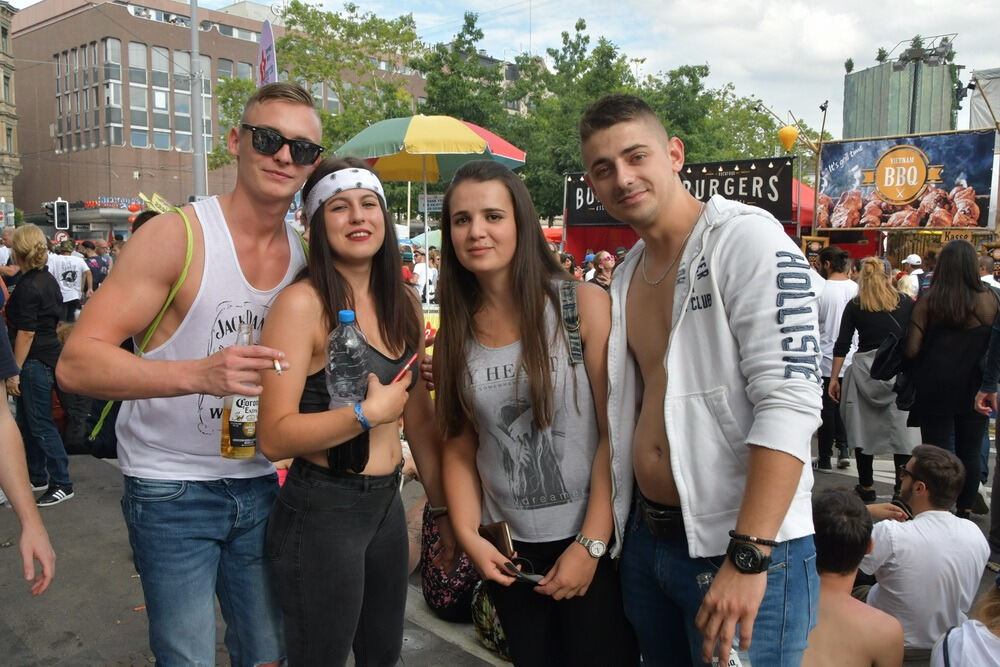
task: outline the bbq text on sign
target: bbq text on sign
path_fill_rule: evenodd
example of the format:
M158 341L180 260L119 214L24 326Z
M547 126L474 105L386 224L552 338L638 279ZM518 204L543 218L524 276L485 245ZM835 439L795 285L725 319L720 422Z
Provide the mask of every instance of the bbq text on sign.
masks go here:
M886 151L879 157L874 169L862 169L862 187L874 187L883 201L893 205L905 205L921 197L929 184L938 184L942 182L941 173L944 165L930 165L927 155L917 147L910 145L898 145Z

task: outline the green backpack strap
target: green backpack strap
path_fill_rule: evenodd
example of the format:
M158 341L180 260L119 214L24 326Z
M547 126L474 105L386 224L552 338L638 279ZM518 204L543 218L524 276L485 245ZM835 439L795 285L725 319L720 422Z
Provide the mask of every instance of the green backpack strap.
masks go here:
M136 356L141 356L159 325L163 317L186 279L193 256L193 233L190 221L181 208L175 207L169 212L174 212L180 215L184 222L186 231L186 250L184 266L180 275L171 288L163 305L147 330L140 344L135 352ZM87 439L91 441L96 439L102 428L105 421L115 402L111 400L106 403L94 428Z
M301 233L297 230L293 228L293 230L298 238L302 247L305 257L306 263L308 263L309 253L309 247L308 242Z

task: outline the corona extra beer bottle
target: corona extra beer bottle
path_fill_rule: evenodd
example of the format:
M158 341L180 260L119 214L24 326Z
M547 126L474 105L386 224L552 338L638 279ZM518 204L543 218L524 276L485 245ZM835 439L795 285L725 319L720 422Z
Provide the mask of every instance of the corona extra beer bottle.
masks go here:
M225 398L221 421L221 457L235 459L248 459L256 456L257 446L257 436L256 432L258 413L258 396L231 395ZM251 324L240 323L236 345L245 346L254 345Z

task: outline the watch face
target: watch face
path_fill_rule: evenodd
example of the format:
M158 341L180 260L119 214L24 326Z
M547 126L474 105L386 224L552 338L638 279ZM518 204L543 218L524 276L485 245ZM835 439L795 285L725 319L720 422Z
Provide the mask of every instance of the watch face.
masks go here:
M599 558L603 556L606 550L606 546L605 543L599 540L594 540L589 547L589 551L591 556L595 558Z
M760 564L760 553L755 549L747 545L738 545L735 549L733 554L735 564L741 571L753 571L758 569Z

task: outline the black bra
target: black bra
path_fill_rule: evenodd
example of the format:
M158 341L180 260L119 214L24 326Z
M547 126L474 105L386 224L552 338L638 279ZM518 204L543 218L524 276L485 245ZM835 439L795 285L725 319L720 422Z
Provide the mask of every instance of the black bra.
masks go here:
M366 431L348 441L327 449L327 461L331 472L359 474L364 470L369 458L369 433ZM307 376L300 401L299 411L304 414L328 411L330 398L326 385L325 368ZM390 359L369 344L368 349L368 363L370 372L375 373L380 382L387 385L398 374L413 353L407 346L399 359ZM408 390L412 390L418 380L418 369L412 368L412 375Z

